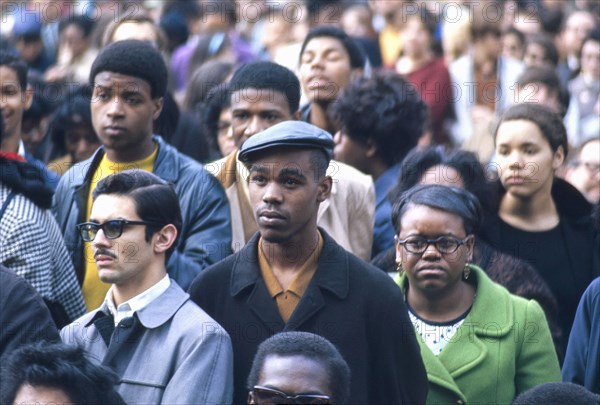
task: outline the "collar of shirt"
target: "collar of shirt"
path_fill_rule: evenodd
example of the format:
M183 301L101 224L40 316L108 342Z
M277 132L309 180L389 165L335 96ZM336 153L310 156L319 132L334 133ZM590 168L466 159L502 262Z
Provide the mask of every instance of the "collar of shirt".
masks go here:
M112 287L108 290L105 300L105 304L114 319L115 326L117 326L121 320L133 316L134 313L141 310L165 292L170 287L170 280L168 275L164 275L166 276L150 288L140 294L121 304L117 307L115 307L112 291Z
M18 151L17 152L19 156L25 157L25 149L24 144L22 140L20 140L19 143Z

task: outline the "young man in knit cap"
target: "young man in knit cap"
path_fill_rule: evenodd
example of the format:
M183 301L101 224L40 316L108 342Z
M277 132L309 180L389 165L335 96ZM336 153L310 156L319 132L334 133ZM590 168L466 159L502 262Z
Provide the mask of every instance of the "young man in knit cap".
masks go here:
M133 168L148 171L173 184L181 204L183 215L183 222L179 242L167 265L168 273L184 290L202 269L230 253L231 233L229 206L222 187L201 165L169 145L159 136L152 133L153 121L160 115L167 84L167 69L159 51L149 43L133 40L114 42L102 50L92 65L89 82L94 88L91 103L92 123L102 145L91 158L74 166L62 177L54 200L54 210L80 279L88 311L101 305L110 285L101 282L93 259L89 254L90 243L83 244L74 225L89 220L92 203L91 195L98 182L110 174Z
M231 337L234 350L234 403L243 403L248 394L244 384L259 344L275 333L295 330L315 333L328 339L338 348L350 367L352 375L351 399L356 404L424 404L427 391L427 381L417 342L408 317L402 294L387 275L343 249L326 231L317 227L318 206L331 194L332 178L326 174L333 150L333 141L330 134L310 124L299 121L284 121L250 137L241 147L239 157L249 170L249 196L259 231L240 251L201 273L190 286L191 298L227 330Z

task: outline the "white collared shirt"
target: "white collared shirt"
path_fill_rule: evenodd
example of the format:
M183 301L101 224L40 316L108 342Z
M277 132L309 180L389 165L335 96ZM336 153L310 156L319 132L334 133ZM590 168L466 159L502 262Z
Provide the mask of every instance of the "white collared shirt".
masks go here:
M157 283L142 293L115 307L112 290L114 288L111 286L105 298L105 303L114 319L115 326L117 326L121 320L133 316L134 313L141 310L165 292L170 287L170 279L168 275L164 275L166 276Z

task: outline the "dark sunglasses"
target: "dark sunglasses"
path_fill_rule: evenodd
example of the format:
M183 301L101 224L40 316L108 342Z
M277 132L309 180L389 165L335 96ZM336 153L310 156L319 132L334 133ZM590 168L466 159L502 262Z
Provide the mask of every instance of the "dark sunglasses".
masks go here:
M331 404L330 396L305 394L292 396L280 391L260 386L255 386L251 392L255 403L259 405L291 404L309 404L322 405Z
M77 227L83 240L86 242L90 242L94 240L99 230L102 229L105 237L108 239L115 239L121 236L125 226L138 225L143 225L162 226L156 222L140 221L132 221L120 219L118 220L110 220L100 224L93 222L87 222L78 224Z

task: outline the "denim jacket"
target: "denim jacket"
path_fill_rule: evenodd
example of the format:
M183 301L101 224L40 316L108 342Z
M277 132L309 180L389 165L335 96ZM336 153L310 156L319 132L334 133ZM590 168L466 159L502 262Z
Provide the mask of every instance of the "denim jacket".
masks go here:
M197 162L179 152L160 137L155 135L153 139L159 146L153 173L173 185L179 198L183 219L182 228L177 247L168 261L167 268L169 274L183 289L187 289L193 279L200 271L230 254L231 236L230 210L228 200L220 183ZM76 224L86 221L86 206L91 180L104 154L104 148L100 147L91 158L75 165L61 178L53 199L53 210L64 237L80 282L84 279L85 266L83 251L84 245L76 228Z

